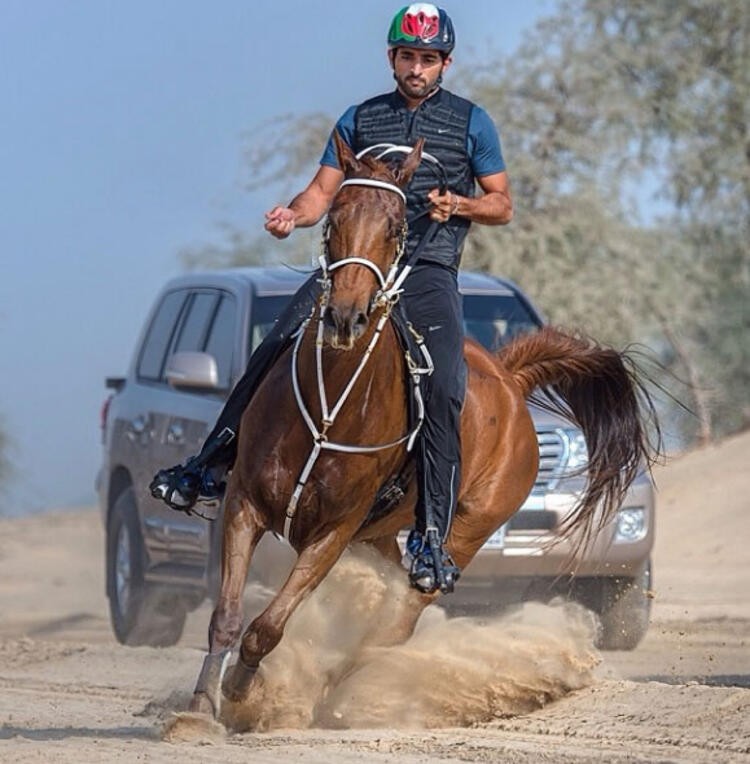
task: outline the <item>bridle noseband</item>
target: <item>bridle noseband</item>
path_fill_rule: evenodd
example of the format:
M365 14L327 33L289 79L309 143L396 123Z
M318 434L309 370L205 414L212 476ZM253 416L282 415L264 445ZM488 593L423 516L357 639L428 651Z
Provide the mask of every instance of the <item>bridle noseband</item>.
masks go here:
M329 226L325 226L319 263L321 268L322 274L320 281L323 289L323 302L326 306L330 297L331 283L330 273L346 265L355 264L361 265L369 269L375 276L380 287L374 299L373 304L391 305L398 297L403 278L396 279L400 261L405 249L408 228L405 216L403 222L394 260L386 274L373 262L367 258L354 255L346 257L331 263L328 256L328 240ZM369 178L351 178L342 181L339 191L346 186L359 186L386 190L397 194L406 205L406 196L400 187L387 181Z

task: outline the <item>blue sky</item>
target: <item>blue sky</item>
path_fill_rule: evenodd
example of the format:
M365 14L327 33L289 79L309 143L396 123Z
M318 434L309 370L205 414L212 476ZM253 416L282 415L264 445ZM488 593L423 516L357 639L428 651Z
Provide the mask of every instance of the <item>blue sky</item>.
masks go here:
M100 457L98 417L105 396L104 377L124 373L147 309L164 281L182 269L176 253L182 248L220 239L216 224L226 220L249 232L262 227L262 211L283 200L242 191L242 150L254 127L279 114L324 111L336 116L351 104L392 87L385 57L385 33L398 4L381 0L331 1L199 0L2 0L0 7L0 354L0 418L13 442L11 457L17 475L0 500L0 512L12 514L94 502L93 484ZM520 3L501 0L464 0L447 5L458 31L457 65L489 52L512 51L537 17L553 8L552 0Z

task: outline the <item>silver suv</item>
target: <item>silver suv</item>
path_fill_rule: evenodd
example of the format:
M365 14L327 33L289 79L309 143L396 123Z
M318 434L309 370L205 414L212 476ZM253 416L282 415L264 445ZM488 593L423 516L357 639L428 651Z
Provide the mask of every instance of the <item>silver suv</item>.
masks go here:
M158 297L140 337L127 376L106 379L113 391L102 408L103 462L96 482L106 535L106 587L115 636L124 644L174 645L182 633L186 615L216 589L221 525L175 512L151 497L147 487L157 469L180 462L199 450L234 382L241 376L248 359L304 277L284 268L249 268L191 274L170 280ZM571 559L569 546L558 539L557 528L583 488L586 447L581 432L569 423L532 407L540 449L540 468L535 487L520 511L491 537L463 574L456 593L445 601L455 608L492 607L528 598L545 599L561 593L583 602L601 617L600 646L615 649L633 649L645 633L649 618L654 517L653 488L646 474L637 478L614 522L607 526L582 558ZM511 282L481 274L461 272L459 282L464 298L465 332L489 349L496 349L516 335L538 329L543 320L525 295ZM255 555L251 573L265 583L275 584L289 561L290 550L268 534Z

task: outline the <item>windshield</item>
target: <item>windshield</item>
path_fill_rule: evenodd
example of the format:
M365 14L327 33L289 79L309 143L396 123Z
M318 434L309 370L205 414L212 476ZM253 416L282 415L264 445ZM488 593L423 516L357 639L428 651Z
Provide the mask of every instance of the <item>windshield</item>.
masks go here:
M539 326L537 319L515 295L465 295L463 300L464 310L464 326L466 335L475 340L489 350L494 351L505 345L516 336L537 330Z
M538 322L522 302L514 295L482 294L484 295L465 295L463 300L464 308L464 326L466 335L477 341L489 350L496 350L504 345L514 337L538 329ZM256 296L253 301L252 332L250 338L250 352L254 351L271 328L276 318L290 300L291 295L273 295L271 296Z

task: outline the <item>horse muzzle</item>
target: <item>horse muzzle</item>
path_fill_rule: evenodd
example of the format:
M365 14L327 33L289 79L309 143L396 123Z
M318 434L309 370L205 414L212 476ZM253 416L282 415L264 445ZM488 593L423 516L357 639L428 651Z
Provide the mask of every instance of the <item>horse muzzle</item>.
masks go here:
M355 305L351 305L347 308L342 308L335 305L328 305L323 313L324 335L324 341L334 349L351 350L356 342L366 331L369 325L369 319L368 312Z

